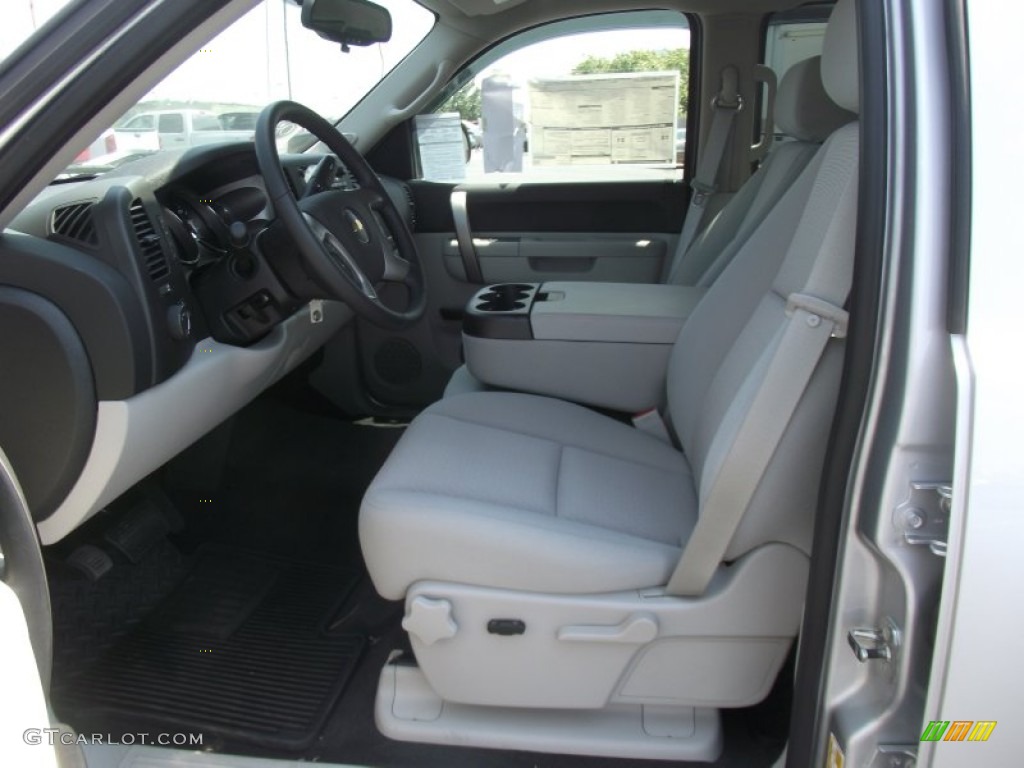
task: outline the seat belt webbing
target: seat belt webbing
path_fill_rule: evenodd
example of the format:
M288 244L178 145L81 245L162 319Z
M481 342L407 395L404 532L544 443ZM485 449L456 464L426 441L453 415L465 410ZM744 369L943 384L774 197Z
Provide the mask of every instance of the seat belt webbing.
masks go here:
M742 108L743 102L738 92L738 70L730 65L722 69L720 90L711 102L714 111L706 146L701 154L695 174L690 183L692 192L683 228L676 247L667 280L671 284L674 280L687 251L698 233L710 198L717 190L717 181L729 142L729 138L736 115Z
M724 462L713 482L699 520L668 583L667 592L674 595L695 596L703 593L720 562L756 490L822 355L830 338L846 336L847 312L808 294L793 293L788 299L786 311L789 319L760 387L734 440L729 460Z

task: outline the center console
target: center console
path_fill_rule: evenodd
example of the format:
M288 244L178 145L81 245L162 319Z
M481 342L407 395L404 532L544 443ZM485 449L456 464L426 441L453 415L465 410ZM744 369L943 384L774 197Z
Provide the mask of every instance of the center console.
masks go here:
M669 285L580 282L551 282L543 283L507 283L488 286L477 293L468 303L463 331L467 366L473 375L486 384L500 388L543 394L621 411L639 412L661 404L670 351L681 328L705 292L702 288Z

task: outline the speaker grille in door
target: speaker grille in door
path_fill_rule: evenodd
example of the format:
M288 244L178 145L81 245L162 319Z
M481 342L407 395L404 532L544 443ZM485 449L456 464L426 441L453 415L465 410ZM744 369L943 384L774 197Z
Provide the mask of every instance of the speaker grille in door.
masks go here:
M423 369L423 361L416 347L405 339L397 338L390 338L382 343L377 349L373 358L375 372L381 380L392 386L403 386L411 384L419 378Z

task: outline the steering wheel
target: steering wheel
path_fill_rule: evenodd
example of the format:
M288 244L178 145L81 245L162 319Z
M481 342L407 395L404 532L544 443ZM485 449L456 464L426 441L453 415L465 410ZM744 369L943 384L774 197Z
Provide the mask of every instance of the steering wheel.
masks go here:
M333 297L344 301L353 311L380 326L390 329L409 327L423 315L426 293L416 247L404 220L376 174L362 156L335 127L307 107L291 101L278 101L264 108L258 119L255 138L257 160L276 214L295 242L307 270L317 283ZM358 183L358 189L317 191L322 185L312 188L313 194L296 200L281 163L275 139L276 126L286 119L304 128L336 154ZM398 283L407 287L408 297L406 308L400 311L387 306L380 299L378 288L383 283Z

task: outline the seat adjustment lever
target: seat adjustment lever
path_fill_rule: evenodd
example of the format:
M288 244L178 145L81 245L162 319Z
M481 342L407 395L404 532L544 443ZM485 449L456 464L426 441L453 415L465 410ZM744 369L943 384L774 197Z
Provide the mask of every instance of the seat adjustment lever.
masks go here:
M633 644L641 645L653 641L658 633L657 619L650 613L638 613L632 615L620 624L611 626L601 625L572 625L559 629L557 636L560 641L569 642L610 643Z

